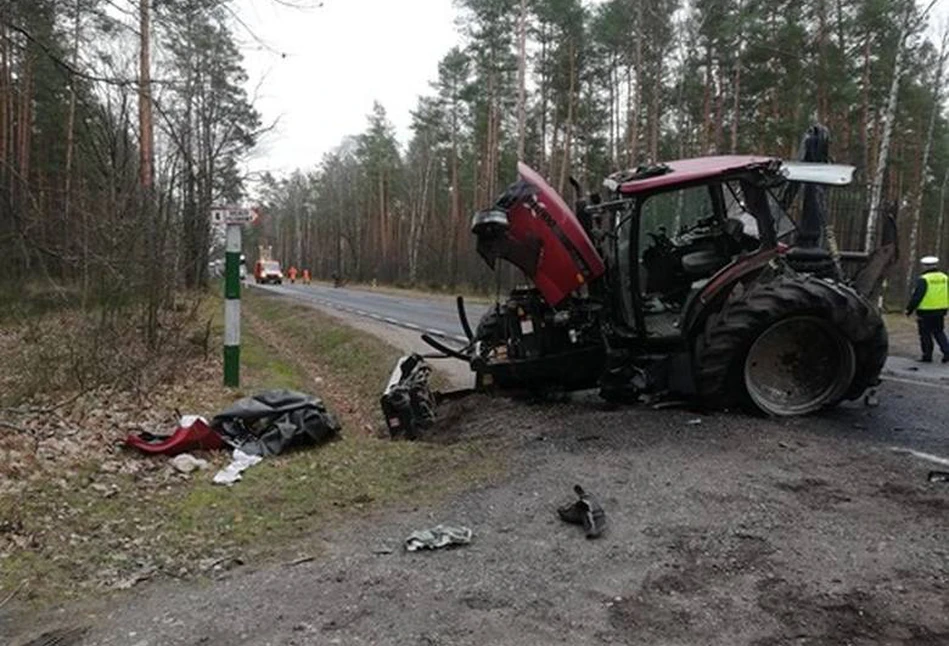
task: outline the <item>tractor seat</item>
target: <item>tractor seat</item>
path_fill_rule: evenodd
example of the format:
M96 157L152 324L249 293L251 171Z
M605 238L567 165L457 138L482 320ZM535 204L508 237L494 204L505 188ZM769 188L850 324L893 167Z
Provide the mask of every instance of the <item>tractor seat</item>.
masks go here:
M690 276L709 276L726 264L728 260L714 250L701 250L682 255L681 262L684 272Z

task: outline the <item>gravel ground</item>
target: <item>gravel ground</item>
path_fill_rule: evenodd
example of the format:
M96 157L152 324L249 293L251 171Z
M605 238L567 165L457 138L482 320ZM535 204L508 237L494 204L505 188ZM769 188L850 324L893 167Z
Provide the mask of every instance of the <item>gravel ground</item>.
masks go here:
M98 607L53 614L56 623L90 626L85 644L148 646L162 644L461 644L712 644L731 645L949 644L949 484L926 482L927 470L940 467L890 450L894 442L949 455L949 441L940 412L927 414L921 390L894 383L886 387L880 408L851 405L825 417L782 421L725 414L707 415L684 410L611 409L589 398L533 404L475 398L455 404L428 441L466 441L478 437L510 456L510 469L490 484L457 496L441 507L395 509L324 530L311 541L326 556L296 565L231 570L209 584L155 584ZM559 522L555 507L569 501L575 482L600 496L610 524L602 539L586 540L580 528ZM429 553L405 553L400 543L410 531L444 522L468 525L476 532L472 545Z

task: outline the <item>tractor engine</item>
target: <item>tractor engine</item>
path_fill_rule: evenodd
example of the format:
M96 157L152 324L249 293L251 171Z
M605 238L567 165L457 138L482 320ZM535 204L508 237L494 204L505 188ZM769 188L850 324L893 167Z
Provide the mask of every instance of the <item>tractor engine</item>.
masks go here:
M484 315L478 326L475 337L478 342L473 368L482 376L488 375L488 381L503 387L512 385L516 381L522 383L527 371L531 373L530 383L539 389L564 384L564 379L570 387L593 386L602 367L600 319L600 305L585 298L571 297L555 308L548 304L536 287L518 287L513 290L506 302L498 304Z

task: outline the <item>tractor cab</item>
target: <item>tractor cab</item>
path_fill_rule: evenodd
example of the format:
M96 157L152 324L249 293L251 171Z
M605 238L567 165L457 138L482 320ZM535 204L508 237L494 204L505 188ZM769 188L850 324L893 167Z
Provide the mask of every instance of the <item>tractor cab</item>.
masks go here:
M717 275L761 269L794 233L795 226L770 190L783 181L778 171L780 162L762 158L732 156L681 161L614 174L604 181L610 200L586 209L592 213L591 221L599 227L600 248L613 272L614 307L628 334L644 339L671 341L680 337L695 299L709 296L709 284L714 290Z

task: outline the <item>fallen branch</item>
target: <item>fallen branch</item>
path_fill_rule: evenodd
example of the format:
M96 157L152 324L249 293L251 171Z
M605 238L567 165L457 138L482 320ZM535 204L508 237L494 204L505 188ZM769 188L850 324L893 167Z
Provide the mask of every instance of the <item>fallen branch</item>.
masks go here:
M4 420L0 420L0 427L16 431L20 433L27 434L31 432L23 427Z
M17 587L12 590L0 603L0 610L17 595L20 590L24 587L25 583L21 583Z

